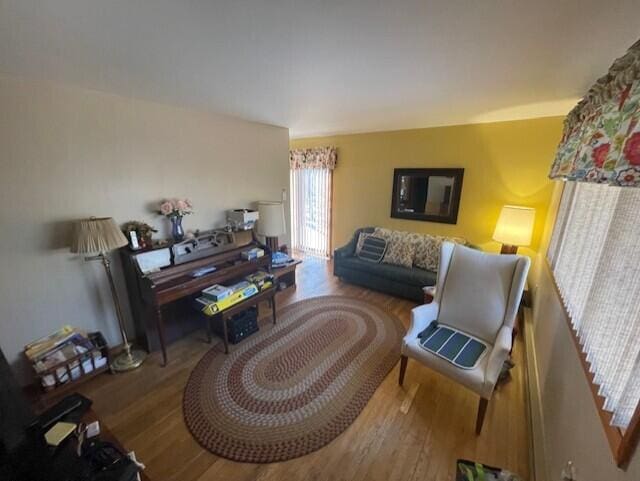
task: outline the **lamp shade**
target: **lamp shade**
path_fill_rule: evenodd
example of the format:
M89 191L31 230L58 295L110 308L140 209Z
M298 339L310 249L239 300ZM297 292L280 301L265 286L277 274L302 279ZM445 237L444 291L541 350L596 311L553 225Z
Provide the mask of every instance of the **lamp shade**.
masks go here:
M506 245L521 246L526 246L530 245L533 231L535 216L535 209L533 208L518 206L506 205L502 208L493 236L494 240Z
M258 204L259 217L257 231L258 234L266 237L277 237L286 233L286 229L283 202L260 201Z
M105 253L128 244L128 241L115 222L112 218L93 218L80 220L76 222L70 251L74 253L87 254Z

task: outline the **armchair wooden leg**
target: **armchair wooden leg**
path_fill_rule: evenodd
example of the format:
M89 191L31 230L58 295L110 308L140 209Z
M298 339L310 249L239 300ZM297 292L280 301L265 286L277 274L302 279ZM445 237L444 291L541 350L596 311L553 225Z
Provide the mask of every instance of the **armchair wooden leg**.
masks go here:
M399 385L403 385L404 378L408 361L408 357L403 355L401 357L400 371L399 374Z
M476 428L476 434L478 435L481 433L488 404L488 399L480 398L477 417Z

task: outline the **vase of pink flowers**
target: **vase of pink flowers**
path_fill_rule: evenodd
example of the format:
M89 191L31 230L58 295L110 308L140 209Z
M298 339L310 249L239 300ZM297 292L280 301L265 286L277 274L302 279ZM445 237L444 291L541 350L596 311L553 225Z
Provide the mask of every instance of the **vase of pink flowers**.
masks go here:
M163 200L160 204L159 212L170 220L172 225L172 236L174 241L178 242L184 240L184 231L182 225L182 218L186 215L193 214L193 207L191 203L188 199L174 199Z

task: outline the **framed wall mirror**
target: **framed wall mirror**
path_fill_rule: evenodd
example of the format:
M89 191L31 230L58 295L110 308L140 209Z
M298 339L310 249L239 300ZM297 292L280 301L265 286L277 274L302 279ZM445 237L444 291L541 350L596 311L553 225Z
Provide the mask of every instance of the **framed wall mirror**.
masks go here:
M391 217L452 224L456 224L462 188L464 169L460 168L429 168L421 169L403 168L394 170Z

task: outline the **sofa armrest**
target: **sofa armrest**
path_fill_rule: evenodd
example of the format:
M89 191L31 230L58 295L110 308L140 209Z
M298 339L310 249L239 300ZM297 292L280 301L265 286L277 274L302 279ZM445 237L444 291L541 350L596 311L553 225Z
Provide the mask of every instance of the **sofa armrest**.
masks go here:
M346 245L341 247L334 250L334 258L337 259L345 258L354 254L354 250L350 249L350 245L348 244Z

